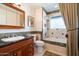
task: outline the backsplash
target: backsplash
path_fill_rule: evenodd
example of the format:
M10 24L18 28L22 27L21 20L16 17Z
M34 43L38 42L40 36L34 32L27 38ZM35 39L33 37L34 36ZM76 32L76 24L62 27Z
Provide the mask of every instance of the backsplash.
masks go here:
M64 29L50 29L52 30L48 30L47 34L46 32L46 37L50 37L59 38L66 38L67 31Z
M27 36L27 33L29 34L31 33L26 32L16 32L14 33L0 33L0 39L3 38L11 37L16 36Z

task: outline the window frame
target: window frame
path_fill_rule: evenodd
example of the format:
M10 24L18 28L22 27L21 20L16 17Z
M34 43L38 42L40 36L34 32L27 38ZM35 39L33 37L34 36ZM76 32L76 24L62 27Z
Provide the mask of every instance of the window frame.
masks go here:
M49 29L66 29L66 27L64 20L63 16L54 16L50 18L49 23L49 27L50 25ZM61 28L63 27L59 28L54 27L56 28L51 27L51 22L52 18L60 18L58 17L62 17L63 19L64 24L63 24L65 27Z

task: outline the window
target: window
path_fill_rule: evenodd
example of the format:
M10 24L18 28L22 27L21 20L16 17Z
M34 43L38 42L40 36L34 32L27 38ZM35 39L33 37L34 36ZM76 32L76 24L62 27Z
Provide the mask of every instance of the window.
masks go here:
M52 17L50 20L50 29L66 29L66 27L62 16L55 16L57 17Z

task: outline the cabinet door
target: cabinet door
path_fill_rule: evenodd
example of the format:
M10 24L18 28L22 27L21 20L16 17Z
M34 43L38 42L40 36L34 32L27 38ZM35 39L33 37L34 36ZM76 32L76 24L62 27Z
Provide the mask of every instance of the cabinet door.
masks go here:
M25 23L24 19L25 17L23 16L25 16L21 11L20 14L20 26L24 27Z
M23 26L24 28L24 14L21 12L17 11L17 26Z
M16 23L17 26L21 26L21 14L18 10L17 12L17 16Z
M34 55L34 47L33 43L31 44L30 44L28 48L28 52L29 54L27 55L32 56Z
M21 48L22 52L22 56L28 56L27 51L28 50L27 46L24 46Z
M22 50L20 49L13 51L12 54L14 56L22 56Z
M34 54L34 46L30 44L29 45L23 46L22 49L22 56L33 56Z
M15 10L11 8L7 7L7 25L11 25L16 26L16 17L17 13L16 15L16 10Z
M6 25L6 8L5 7L7 6L0 4L0 25Z

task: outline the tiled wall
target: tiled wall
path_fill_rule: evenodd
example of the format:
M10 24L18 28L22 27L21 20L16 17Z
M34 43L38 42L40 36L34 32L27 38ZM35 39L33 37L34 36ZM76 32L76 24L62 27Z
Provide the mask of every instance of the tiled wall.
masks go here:
M46 35L46 37L50 37L57 38L66 38L67 31L64 29L51 29L50 31L49 29Z

